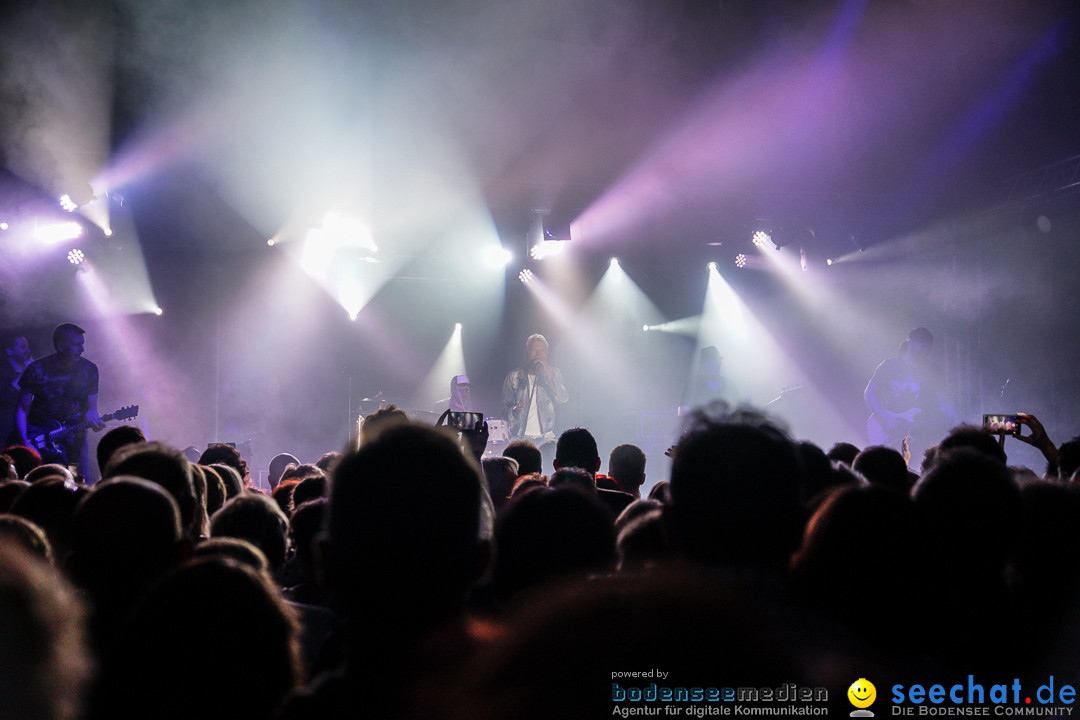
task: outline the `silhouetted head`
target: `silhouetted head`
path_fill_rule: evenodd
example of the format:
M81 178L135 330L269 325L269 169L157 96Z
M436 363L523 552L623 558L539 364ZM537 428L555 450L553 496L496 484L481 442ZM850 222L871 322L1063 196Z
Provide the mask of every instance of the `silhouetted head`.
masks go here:
M272 499L257 493L243 493L226 502L224 506L212 516L210 524L211 537L233 537L246 540L260 549L266 556L273 573L277 573L285 562L287 547L288 519Z
M927 529L930 543L945 572L958 581L968 577L999 581L1020 528L1022 503L1020 493L1007 466L990 455L970 448L961 448L940 453L932 470L921 478L912 491L913 499Z
M32 470L41 464L41 457L37 450L29 446L15 445L4 448L4 453L13 459L19 479L23 478Z
M580 468L591 474L595 474L599 469L601 462L595 439L587 429L578 427L564 431L560 436L557 443L554 464L555 469L570 467Z
M613 449L609 458L608 473L618 485L620 490L638 496L640 495L640 488L645 479L646 455L640 448L632 444L622 444Z
M315 464L318 467L329 475L343 456L342 452L334 451L330 451L323 454Z
M294 456L288 453L280 453L273 458L269 464L267 477L269 486L271 490L276 487L286 469L290 465L301 465L300 461Z
M184 565L161 579L139 602L118 633L115 648L104 660L92 697L90 718L140 717L148 714L182 718L270 720L283 698L301 681L297 620L267 577L235 561L210 557Z
M510 443L503 452L504 456L515 459L518 463L518 476L544 472L541 452L538 447L529 440L517 440Z
M134 603L158 577L188 557L191 543L182 534L177 503L160 485L138 478L119 476L101 482L77 507L73 522L74 549L66 566L75 583L86 590L93 603L92 629L94 645L103 652L113 644L116 632Z
M131 425L120 425L107 431L100 437L96 451L96 458L99 471L103 473L112 455L121 447L142 443L147 440L139 426Z
M576 467L565 467L554 472L548 478L548 486L552 488L572 487L585 492L595 495L597 490L596 483L594 476L582 468Z
M426 625L460 609L466 591L480 575L479 553L480 480L478 470L454 440L430 427L407 424L389 428L339 463L333 477L328 518L330 564L328 572L333 592L343 601L346 614L353 618L369 611L373 617Z
M206 512L208 517L222 507L226 499L226 489L225 484L220 475L213 467L199 465L206 481Z
M328 496L329 486L328 478L323 474L309 476L305 478L298 484L294 490L292 499L294 508L306 502Z
M240 473L233 466L223 463L215 463L209 466L219 475L224 485L226 500L230 499L239 495L244 491L243 479Z
M615 535L611 517L604 505L595 497L573 485L559 488L537 488L511 500L497 520L495 534L498 551L493 576L493 585L502 602L509 602L521 592L559 579L612 570L615 558Z
M1007 462L1007 456L997 437L981 426L964 424L951 429L946 437L939 443L937 452L944 453L960 448L968 448L982 453L1004 464Z
M11 480L0 485L0 512L7 513L17 498L25 488L29 487L31 483L21 480Z
M834 444L827 454L830 461L842 463L850 467L854 461L860 450L856 445L845 442L839 442Z
M34 523L24 518L9 514L0 514L0 547L7 545L20 547L35 557L52 565L54 561L51 545L44 531Z
M196 546L193 553L194 559L207 558L228 559L250 568L268 579L272 579L270 564L265 555L258 547L246 540L234 537L218 537L207 539Z
M202 454L198 460L198 464L206 465L223 464L231 467L236 470L241 479L242 483L246 483L249 477L249 470L246 462L234 446L224 443L216 443L210 445Z
M77 485L72 480L53 477L48 477L39 480L23 490L13 502L9 512L31 521L44 530L53 548L58 565L62 568L74 541L72 533L72 518L76 507L88 491L85 487Z
M90 675L90 658L84 640L84 610L71 587L51 566L10 544L0 543L0 655L0 716L7 720L73 720L81 716L84 686Z
M868 480L871 484L895 490L907 494L910 490L912 484L906 464L902 455L895 449L883 446L872 446L861 451L852 464L852 469Z
M169 492L179 507L182 524L186 531L195 533L195 506L196 500L189 462L178 450L158 441L124 446L115 452L103 472L103 477L132 476L155 482Z
M393 427L408 424L409 420L408 415L394 404L388 404L364 418L361 428L361 444L373 441L383 432Z
M675 551L687 558L706 563L745 564L784 568L800 539L802 514L799 503L801 468L792 442L782 430L762 416L746 412L737 412L719 421L699 419L699 424L682 438L676 449L671 471L670 501L665 509L665 519Z
M75 478L68 468L58 463L49 463L40 465L29 472L24 479L28 482L33 483L45 478L57 478L74 482Z
M505 505L519 475L518 468L518 463L515 459L504 456L496 456L482 458L483 473L488 485L490 495L495 509L497 510Z

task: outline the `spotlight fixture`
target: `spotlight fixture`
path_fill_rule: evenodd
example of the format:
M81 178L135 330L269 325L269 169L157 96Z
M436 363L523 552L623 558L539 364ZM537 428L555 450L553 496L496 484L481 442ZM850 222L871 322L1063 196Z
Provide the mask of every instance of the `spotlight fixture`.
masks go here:
M830 258L826 260L826 264L829 266L833 265L833 260Z
M85 255L80 249L73 249L68 252L67 257L68 261L73 265L78 266L85 260Z
M760 229L753 232L751 239L754 245L758 247L765 247L767 243L771 242L772 240L770 233L765 230Z
M533 259L540 260L562 252L575 236L575 230L571 225L553 222L546 218L547 211L533 210L532 220L526 236L526 245L529 249L528 253Z
M158 316L164 315L163 314L163 310L164 309L159 306L158 306L153 309L153 313Z
M642 330L643 332L647 332L650 330L650 326L646 324L642 326Z
M458 322L454 324L454 327L455 331L460 331L462 328L462 323Z
M718 264L714 261L710 261L706 267L707 271L712 272L718 271Z
M271 238L267 240L267 245L270 247L274 247L277 241L273 238Z
M542 260L548 257L561 253L565 248L569 241L556 239L551 233L545 230L543 239L539 242L530 248L530 255L533 259Z
M89 184L82 184L71 189L70 194L66 193L60 196L59 201L61 207L68 212L73 212L79 208L89 204L97 199L93 189Z
M735 264L737 268L744 268L748 262L748 258L745 254L739 253L735 258Z
M523 283L527 283L531 281L534 277L532 271L528 269L524 269L519 272L519 280Z
M9 226L7 222L0 222L0 230L7 230Z
M620 264L618 258L614 257L610 259L609 264L612 267L618 267Z

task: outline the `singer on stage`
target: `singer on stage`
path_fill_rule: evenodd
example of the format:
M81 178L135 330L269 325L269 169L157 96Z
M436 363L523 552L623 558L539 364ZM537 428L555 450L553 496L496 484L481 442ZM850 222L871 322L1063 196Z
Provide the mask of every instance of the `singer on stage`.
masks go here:
M502 393L503 413L509 423L511 438L515 440L524 439L530 440L537 444L555 440L555 406L565 404L569 397L561 371L547 363L549 344L543 335L533 334L526 340L524 366L511 371L505 378Z

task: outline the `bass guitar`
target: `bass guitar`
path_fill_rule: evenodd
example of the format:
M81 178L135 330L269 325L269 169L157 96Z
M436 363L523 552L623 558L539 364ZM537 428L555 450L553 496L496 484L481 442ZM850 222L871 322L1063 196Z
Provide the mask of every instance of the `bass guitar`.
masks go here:
M63 423L55 421L47 427L27 427L27 434L29 443L42 454L65 455L58 443L85 431L90 425L89 421L84 420L79 422ZM130 405L122 408L112 413L101 416L102 422L127 420L138 416L139 405Z

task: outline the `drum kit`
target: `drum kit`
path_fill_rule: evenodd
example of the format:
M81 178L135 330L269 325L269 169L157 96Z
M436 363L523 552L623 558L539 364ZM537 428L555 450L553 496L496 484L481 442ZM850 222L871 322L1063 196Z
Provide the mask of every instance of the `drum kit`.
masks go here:
M511 440L509 422L503 418L493 417L484 417L488 427L488 440L485 452L486 456L500 455L501 451ZM390 404L395 404L390 401L378 396L374 398L364 398L360 400L360 413L359 422L362 423L363 418ZM434 425L439 421L439 414L430 410L420 409L406 410L411 420L420 423Z

